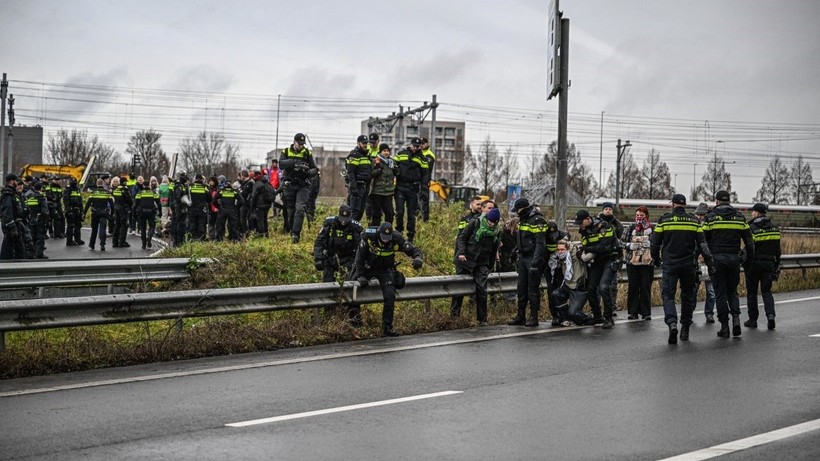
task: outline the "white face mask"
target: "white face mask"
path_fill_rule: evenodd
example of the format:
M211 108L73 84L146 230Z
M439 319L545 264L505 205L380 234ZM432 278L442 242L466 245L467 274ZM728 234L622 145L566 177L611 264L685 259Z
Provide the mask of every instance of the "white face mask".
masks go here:
M566 252L557 252L556 254L558 258L562 260L566 259L568 252L564 251Z

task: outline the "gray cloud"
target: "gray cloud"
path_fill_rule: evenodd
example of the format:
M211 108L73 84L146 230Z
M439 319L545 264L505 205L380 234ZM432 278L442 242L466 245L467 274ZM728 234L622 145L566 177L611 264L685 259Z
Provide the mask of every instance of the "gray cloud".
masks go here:
M236 82L235 76L229 72L219 67L205 64L183 67L163 86L168 89L184 89L188 91L197 91L217 93L229 91Z

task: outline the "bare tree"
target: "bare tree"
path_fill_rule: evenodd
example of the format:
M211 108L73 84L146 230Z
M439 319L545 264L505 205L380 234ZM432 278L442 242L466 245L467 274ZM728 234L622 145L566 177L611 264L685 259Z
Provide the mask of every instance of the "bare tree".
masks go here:
M518 174L518 163L514 153L512 147L508 147L501 158L500 180L501 182L501 194L496 194L496 197L500 200L506 199L506 186L509 185Z
M781 160L779 155L775 155L771 161L765 172L761 182L761 187L754 198L755 201L764 202L773 204L784 203L788 203L790 183L790 173L788 168Z
M482 143L478 153L474 154L470 151L469 157L465 157L465 162L471 177L477 182L482 194L492 194L501 177L500 161L501 159L495 144L488 135Z
M794 163L790 171L789 186L791 197L796 205L807 205L812 202L814 198L818 193L817 184L813 181L811 165L803 160L802 155L799 155L797 160Z
M725 190L729 192L731 196L731 201L737 202L737 193L732 191L731 180L731 174L726 169L724 159L715 153L713 160L709 162L708 166L702 177L702 181L696 192L700 199L706 201L711 201L715 200L715 195L717 191Z
M116 174L125 170L121 170L121 166L126 163L123 159L121 154L115 151L113 147L103 144L99 150L94 164L92 166L93 171L103 171Z
M162 134L151 129L146 130L141 130L132 135L129 141L125 152L133 157L139 158L139 164L138 171L132 172L145 176L153 175L159 177L169 171L170 167L170 162L168 157L162 148L160 141Z
M641 173L641 169L636 164L632 155L631 150L627 150L623 155L621 163L621 198L640 198L641 191L646 190L645 179ZM603 194L609 197L614 197L617 195L616 184L616 173L611 173L606 185L603 190Z
M73 130L69 132L66 130L60 130L54 135L50 135L48 143L46 148L48 153L47 158L51 163L61 165L76 165L80 163L87 163L92 155L100 156L102 154L108 157L113 156L113 148L100 142L96 135L90 136L84 129L83 131Z
M643 188L632 198L638 198L654 200L657 199L669 199L675 192L672 183L671 175L667 164L660 159L660 153L654 149L651 149L641 169L641 175L644 181L641 181Z
M179 160L183 169L192 174L214 175L219 174L224 174L229 177L234 177L238 167L238 157L239 145L227 143L224 136L220 133L201 131L193 138L187 137L180 142L179 151Z
M567 151L567 185L582 197L589 198L593 196L595 190L598 186L591 171L590 167L583 163L581 159L581 152L576 148L575 144L569 144ZM535 178L555 177L557 169L557 141L553 141L548 147L546 152L543 156L536 170Z

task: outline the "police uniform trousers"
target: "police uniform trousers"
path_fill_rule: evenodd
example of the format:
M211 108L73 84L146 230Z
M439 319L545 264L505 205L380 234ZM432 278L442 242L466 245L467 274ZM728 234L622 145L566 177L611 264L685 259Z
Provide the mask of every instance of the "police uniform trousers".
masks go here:
M239 236L237 226L237 221L238 221L236 208L221 207L219 210L215 224L215 241L222 241L225 239L226 227L227 225L228 236L231 241L235 241L239 240Z
M421 186L418 196L418 200L421 219L426 223L429 219L429 208L430 196L429 187Z
M83 217L81 208L70 208L66 210L67 230L67 238L66 243L81 244L82 241L81 236L81 228Z
M406 227L407 231L406 235L408 240L412 242L414 239L416 231L416 212L418 205L418 182L413 185L401 184L397 184L395 191L396 213L396 220L395 229L400 232L404 232L405 227L404 225L405 207L406 209L407 223Z
M142 209L139 213L137 218L138 220L138 227L142 242L142 247L151 246L151 240L155 234L157 213L156 210L150 209Z
M300 236L307 211L307 207L311 193L309 184L299 185L292 183L285 185L283 196L283 200L286 207L287 220L290 225L290 234Z
M747 298L747 312L750 320L757 320L759 316L758 300L757 298L759 286L763 300L764 311L767 318L775 315L774 300L772 293L772 276L774 272L775 264L773 260L756 260L749 266L749 270L745 271Z
M124 206L114 206L113 229L113 236L114 246L119 246L126 241L128 229L128 224L129 210Z
M25 247L22 233L19 228L20 226L18 226L18 232L16 236L12 237L8 234L4 234L2 244L0 247L0 259L6 260L9 259L25 259Z
M472 270L460 267L457 271L459 275L469 275L473 277L475 281L475 292L476 318L478 322L486 322L488 318L487 299L487 283L488 277L491 271L490 267L482 265L476 265ZM459 315L463 300L463 296L452 298L451 305L451 313L455 316Z
M680 287L681 307L680 323L683 325L691 325L696 302L694 291L696 276L696 270L694 264L686 264L671 265L663 264L662 269L662 278L661 287L664 312L664 320L667 325L676 325L678 321L675 299L676 291L679 283Z
M171 223L171 233L174 247L178 247L184 245L187 223L187 211L180 211L180 208L176 208L172 214Z
M739 283L740 273L740 255L732 254L719 253L713 255L714 263L716 269L715 274L711 276L715 290L716 298L716 305L718 318L721 323L727 323L729 320L729 314L736 315L740 315L739 302L739 297L737 293L737 287Z
M517 269L518 273L517 294L517 319L526 319L527 306L529 305L530 319L537 321L541 297L540 282L543 275L544 268L532 265L531 257L521 257L518 262Z
M52 222L53 237L58 238L65 238L65 230L66 226L65 217L63 211L61 207L56 205L50 208L50 214Z
M364 209L366 205L369 193L366 182L358 182L352 183L349 185L348 204L352 211L352 220L361 221L364 214Z
M92 208L91 213L91 234L89 246L93 248L95 244L98 234L101 247L104 247L106 242L106 232L109 215L108 208L96 210Z
M188 213L186 231L192 240L204 241L207 227L207 213L203 210L190 209Z
M31 232L34 249L34 254L35 258L44 258L45 241L46 227L44 223L35 222L31 222L29 226L30 232Z
M597 255L594 262L589 267L589 283L588 300L592 315L597 319L601 318L601 300L603 300L603 316L606 318L612 317L614 304L612 298L612 293L611 284L617 282L616 277L618 273L612 270L612 258L606 258L600 261L601 255Z
M376 278L379 282L383 297L382 326L384 330L391 330L393 327L395 300L396 300L396 292L394 275L395 271L392 269L386 269L378 272L366 272L360 275L369 279ZM357 310L351 317L359 318ZM355 278L361 274L354 274ZM358 310L358 305L354 308Z

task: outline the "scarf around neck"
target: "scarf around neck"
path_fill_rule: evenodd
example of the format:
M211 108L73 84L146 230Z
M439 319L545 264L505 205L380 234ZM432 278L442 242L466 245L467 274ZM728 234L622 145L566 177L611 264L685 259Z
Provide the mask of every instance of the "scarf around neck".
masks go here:
M485 215L480 217L479 228L475 234L475 241L480 242L482 238L486 236L491 237L494 241L498 239L499 231L499 227L497 223L494 227L490 226Z

